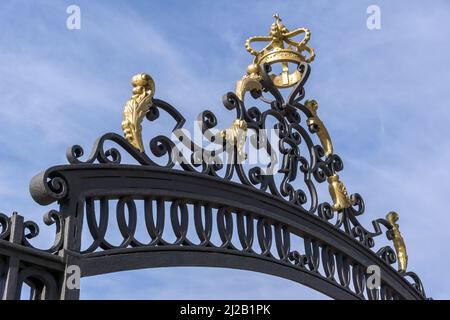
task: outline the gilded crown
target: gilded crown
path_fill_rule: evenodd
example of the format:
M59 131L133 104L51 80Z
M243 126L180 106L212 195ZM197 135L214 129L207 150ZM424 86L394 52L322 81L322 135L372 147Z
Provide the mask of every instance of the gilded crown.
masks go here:
M300 28L290 31L284 26L281 19L278 14L274 14L275 22L271 25L271 29L268 36L255 36L246 40L245 46L247 51L251 54L255 56L253 63L257 65L282 63L282 73L277 76L273 75L272 79L277 87L286 88L295 84L302 78L300 73L297 69L289 75L288 63L293 63L297 65L304 63L309 63L314 60L315 54L312 48L307 45L310 39L311 34L309 29L305 28ZM269 42L262 50L258 51L251 46L255 42ZM302 40L297 42L292 38L302 34L304 35Z

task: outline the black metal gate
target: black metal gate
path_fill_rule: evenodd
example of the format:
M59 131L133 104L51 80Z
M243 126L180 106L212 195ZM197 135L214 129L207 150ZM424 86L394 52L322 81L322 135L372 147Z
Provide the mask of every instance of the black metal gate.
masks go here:
M286 99L281 93L283 75L273 77L271 66L276 60L261 59L251 66L234 93L227 93L223 99L224 106L236 113L236 120L229 130L216 130L217 118L211 111L203 111L196 120L202 135L214 148L200 146L182 130L186 119L167 102L153 98L154 82L148 75L141 74L133 78L133 96L126 106L123 125L125 137L109 132L97 140L90 155L83 161L83 148L75 145L66 152L69 164L49 168L32 179L30 189L33 199L43 206L57 202L59 209L48 212L44 217L45 224L56 226L55 242L51 248L44 250L33 247L29 241L40 233L37 224L17 214L10 216L0 215L0 293L4 299L19 299L25 283L31 288L31 299L79 299L78 275L85 277L120 271L154 267L191 266L224 267L265 273L292 280L337 299L426 299L425 293L418 275L406 270L406 249L396 223L397 215L391 212L386 219L374 220L370 231L357 220L364 211L364 202L359 194L348 195L337 173L343 169L343 161L334 153L328 132L317 114L317 103L313 100L302 102L305 95L304 85L310 73L309 61L300 61L291 77L298 76L297 80L285 87L294 87ZM173 137L157 136L149 141L150 154L144 152L140 126L144 116L151 123L159 118L160 112L165 112L174 119ZM255 150L264 151L270 159L266 167L246 164L243 146L247 139ZM371 274L366 271L371 266L378 266L381 274L380 286L374 288L367 285ZM320 202L316 187L327 180L332 203ZM112 218L118 223L120 241L114 244L106 237ZM267 105L265 109L253 107L247 109L243 101L247 91L253 98ZM376 249L375 238L384 234L394 243L394 248L384 246ZM266 132L273 121L276 131L276 143L270 142ZM146 242L138 238L138 227L145 230ZM399 260L398 270L391 266ZM123 150L108 146L114 143ZM276 162L279 166L271 173ZM169 226L171 237L166 235Z

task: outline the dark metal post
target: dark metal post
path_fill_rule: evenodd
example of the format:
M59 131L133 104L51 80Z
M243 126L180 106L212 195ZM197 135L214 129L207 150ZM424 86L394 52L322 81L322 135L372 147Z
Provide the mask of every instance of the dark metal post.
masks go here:
M20 262L19 258L16 256L10 256L7 263L8 267L6 275L5 283L5 287L3 295L3 300L8 300L21 299L17 295L19 285L23 285L18 283L18 278ZM23 233L23 226L24 218L16 213L14 213L11 218L11 228L9 242L14 243L20 245L22 241Z

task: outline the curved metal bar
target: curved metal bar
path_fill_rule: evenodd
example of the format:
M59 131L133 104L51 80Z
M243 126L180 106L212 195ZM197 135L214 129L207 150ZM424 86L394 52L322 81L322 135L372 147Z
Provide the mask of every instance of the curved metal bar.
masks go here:
M32 296L30 298L34 300L53 300L57 299L58 295L58 287L57 282L54 276L50 273L44 269L40 268L32 267L27 267L20 271L18 278L18 287L16 295L16 299L20 299L22 288L25 283L28 283L31 287L32 291L31 292Z
M255 254L228 250L224 248L166 246L162 247L149 247L126 249L119 249L98 253L93 253L85 256L80 265L84 277L116 272L148 268L171 267L218 267L252 271L271 275L294 281L320 292L332 298L337 299L355 300L362 298L349 289L338 285L335 281L326 279L315 273L284 262L275 261L267 257Z
M311 272L318 273L321 263L325 273L319 276L332 281L338 276L342 287L348 288L349 267L357 295L363 296L364 270L370 265L379 265L383 276L383 281L394 294L405 299L423 299L421 292L390 266L391 261L368 249L366 243L358 241L322 218L314 215L295 204L263 191L255 190L253 187L202 174L152 166L112 165L106 164L93 165L87 164L53 167L33 179L31 191L34 199L42 199L43 203L58 201L66 204L66 214L75 215L77 206L80 208L80 200L88 202L92 199L117 199L119 203L117 212L119 227L124 240L119 246L112 246L103 238L105 230L95 223L94 246L84 252L88 254L100 246L105 252L133 248L149 248L158 241L165 247L169 245L163 239L161 228L162 214L157 212L158 222L149 225L153 242L148 245L139 242L133 237L136 228L134 200L145 200L149 197L171 202L170 219L176 238L175 245L193 249L207 247L210 237L211 219L206 212L204 227L200 220L199 213L192 212L202 245L195 245L187 236L187 227L189 215L186 204L200 204L218 208L228 208L232 211L221 209L217 216L217 223L222 249L232 252L246 252L280 262L288 262L294 265L306 265ZM251 244L254 232L249 229L244 234L242 222L234 222L231 212L239 216L250 213L257 222L255 233L261 251L255 251ZM51 190L45 188L49 176L56 176L68 182L67 195L62 198ZM305 264L301 254L289 250L290 235L299 237L305 241ZM239 234L238 241L243 243L243 251L236 250L233 241L233 223L237 223ZM76 226L81 233L82 216L78 216ZM128 205L128 223L124 215L124 206ZM88 213L87 224L95 213ZM272 252L278 252L279 257L274 257ZM159 207L161 211L165 204L160 203ZM336 264L337 256L342 260Z

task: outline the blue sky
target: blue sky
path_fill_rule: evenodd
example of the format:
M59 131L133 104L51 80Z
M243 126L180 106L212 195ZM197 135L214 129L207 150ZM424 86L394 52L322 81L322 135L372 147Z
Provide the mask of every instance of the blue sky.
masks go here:
M350 192L360 192L366 203L365 222L384 216L391 209L400 213L400 226L408 247L410 269L421 276L428 294L436 298L450 298L450 274L446 271L449 263L450 217L447 201L449 197L450 123L449 91L450 87L450 3L446 1L317 1L21 1L0 2L0 211L9 214L16 210L27 218L40 221L47 208L34 204L28 193L28 182L34 174L52 165L65 163L65 151L68 146L79 144L89 149L96 137L106 132L119 132L124 102L130 97L130 76L142 71L150 73L156 81L156 97L169 101L191 120L204 109L212 109L224 124L230 124L232 116L221 104L221 96L232 89L251 60L243 46L246 37L267 33L273 20L272 14L278 12L288 28L306 26L312 31L311 45L317 54L307 86L307 97L318 100L320 114L332 136L336 152L344 159L345 169L341 176ZM82 298L243 298L278 299L318 298L322 296L288 281L264 275L232 270L189 268L174 268L136 271L82 280ZM66 9L71 3L81 7L81 30L68 30ZM381 30L368 30L366 9L371 3L381 7ZM39 244L48 245L53 230L43 226Z

